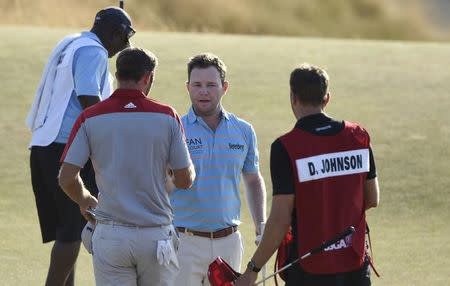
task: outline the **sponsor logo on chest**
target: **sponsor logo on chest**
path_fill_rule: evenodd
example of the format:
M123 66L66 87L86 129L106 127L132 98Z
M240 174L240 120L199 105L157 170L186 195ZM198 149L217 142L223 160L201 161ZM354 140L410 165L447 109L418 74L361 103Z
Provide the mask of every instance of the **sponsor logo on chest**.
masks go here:
M228 146L230 150L237 150L244 151L244 145L237 143L233 144L235 143L228 143Z
M202 140L199 136L199 138L188 138L186 139L186 143L188 147L189 151L198 150L204 147L203 146Z
M359 149L350 151L331 153L314 156L296 160L297 171L300 182L303 182L325 178L339 176L355 174L361 173L369 171L369 149Z
M126 109L134 109L138 107L132 102L130 102L123 107Z

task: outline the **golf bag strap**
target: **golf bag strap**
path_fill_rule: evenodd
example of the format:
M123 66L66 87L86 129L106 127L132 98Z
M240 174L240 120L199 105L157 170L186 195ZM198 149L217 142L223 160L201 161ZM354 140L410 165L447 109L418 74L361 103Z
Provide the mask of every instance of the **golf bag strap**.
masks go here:
M369 246L370 252L370 256L367 252L367 256L369 264L372 269L378 278L380 277L380 275L376 269L374 265L373 257L372 244L371 245L370 231L367 223L366 226L366 230L368 237Z
M278 253L275 259L274 266L274 273L276 273L278 269L277 264L278 266L278 259L279 261ZM278 275L280 274L276 274L276 275L274 275L275 286L279 286L278 285L277 275Z
M376 269L373 262L372 258L369 256L368 257L368 261L370 266L378 278L380 277L380 275Z
M281 269L288 264L293 261L292 256L296 252L292 250L295 240L292 233L292 229L290 228L285 235L277 250L274 266L274 273L278 274L274 275L275 283L278 286L277 275L283 280L286 281L286 272L284 271L277 273L279 269Z

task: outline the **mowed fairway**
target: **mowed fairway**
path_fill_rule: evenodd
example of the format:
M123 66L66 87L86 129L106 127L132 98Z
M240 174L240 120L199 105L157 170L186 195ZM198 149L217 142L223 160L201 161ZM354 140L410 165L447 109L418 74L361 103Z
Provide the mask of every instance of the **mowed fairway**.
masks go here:
M271 185L269 169L269 146L275 138L291 129L295 121L290 108L288 81L289 73L297 63L309 62L325 67L330 74L332 98L327 111L332 116L362 123L371 133L381 188L380 208L368 211L376 264L382 278L373 278L374 285L449 285L450 277L450 162L450 67L450 44L370 41L357 41L199 34L157 33L138 32L134 40L135 44L153 51L159 58L160 63L151 96L175 107L183 115L190 105L185 88L187 58L198 52L211 51L222 57L229 69L230 90L224 99L224 107L252 123L258 135L261 167L269 194L268 211L270 210ZM2 27L0 33L0 81L2 102L0 116L0 285L44 285L51 245L42 245L30 179L27 145L31 136L23 123L47 58L54 45L68 30ZM90 257L83 249L78 264L77 285L95 285ZM246 241L245 247L244 266L254 250L252 223L243 200L243 223L240 228Z

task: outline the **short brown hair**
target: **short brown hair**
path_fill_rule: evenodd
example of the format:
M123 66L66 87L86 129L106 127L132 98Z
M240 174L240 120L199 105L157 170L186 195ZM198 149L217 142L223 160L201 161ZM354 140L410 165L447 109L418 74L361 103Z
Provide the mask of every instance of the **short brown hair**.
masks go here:
M223 84L225 80L227 68L222 60L217 56L211 53L202 53L190 58L188 64L188 81L190 80L190 76L193 69L196 68L207 68L211 66L215 67L218 71L220 75L220 78Z
M328 92L329 77L325 70L319 67L306 63L299 66L292 71L290 77L290 88L292 93L299 98L301 102L315 106L320 105L323 101L325 96Z
M146 72L154 71L158 64L158 60L154 54L144 49L135 47L131 47L123 50L118 56L116 62L116 75L118 80L130 80L139 81Z

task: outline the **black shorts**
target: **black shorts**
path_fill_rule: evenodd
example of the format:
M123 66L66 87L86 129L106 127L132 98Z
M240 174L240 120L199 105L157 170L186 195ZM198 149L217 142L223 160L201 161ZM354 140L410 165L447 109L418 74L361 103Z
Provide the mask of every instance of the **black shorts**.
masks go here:
M86 222L80 212L79 206L68 197L59 186L58 181L58 176L60 165L59 161L64 150L65 144L57 143L53 143L48 146L32 146L31 151L30 158L31 178L33 190L35 197L42 237L44 243L56 240L63 242L72 242L79 241L82 230ZM91 162L89 160L80 173L84 183L87 188L94 196L98 196L98 190L95 181L95 177Z
M367 260L360 269L354 271L342 273L321 275L322 274L314 274L308 273L303 271L299 265L294 265L287 270L287 277L286 286L295 286L299 285L306 286L370 286L371 284L369 264Z

